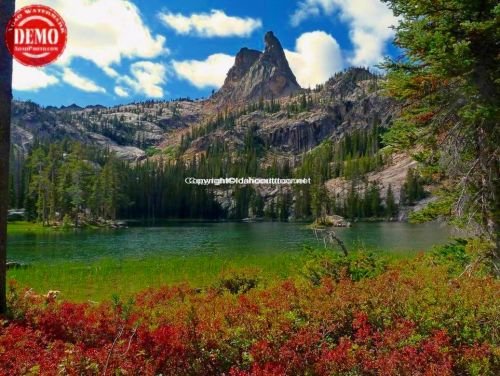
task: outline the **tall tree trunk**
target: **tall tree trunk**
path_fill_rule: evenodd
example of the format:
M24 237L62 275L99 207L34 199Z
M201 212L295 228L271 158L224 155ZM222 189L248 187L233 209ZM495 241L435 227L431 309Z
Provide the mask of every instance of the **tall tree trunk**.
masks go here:
M10 138L11 105L12 97L12 58L6 47L3 36L5 32L7 23L13 14L15 7L15 0L2 0L0 3L0 35L2 36L0 42L0 314L6 313L6 262L7 220L8 198L9 176Z

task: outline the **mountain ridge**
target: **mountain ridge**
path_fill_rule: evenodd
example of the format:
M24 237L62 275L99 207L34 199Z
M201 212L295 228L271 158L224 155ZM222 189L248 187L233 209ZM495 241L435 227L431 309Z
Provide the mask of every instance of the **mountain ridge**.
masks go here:
M204 101L151 101L108 107L98 105L83 107L76 106L43 108L32 102L13 101L13 144L26 152L35 139L46 140L69 138L91 144L97 144L115 151L123 158L130 160L141 159L147 156L145 150L152 147L166 147L179 144L181 135L206 123L221 113L222 108L212 107L212 98ZM266 130L266 140L273 146L292 153L302 153L315 147L325 138L341 136L345 132L368 126L375 121L380 121L380 112L384 113L383 125L390 121L392 108L376 87L378 78L366 69L352 68L337 74L320 87L319 91L301 90L283 97L273 97L269 100L259 99L230 107L237 113L254 106L254 110L238 115L237 122L242 124L259 123L260 131ZM263 56L262 52L242 48L243 53L228 73L228 81L233 77L244 77L251 66ZM282 109L268 113L259 110L258 106L267 106L271 103ZM309 107L298 110L303 101L314 100L318 103L305 105ZM195 147L195 152L204 152Z

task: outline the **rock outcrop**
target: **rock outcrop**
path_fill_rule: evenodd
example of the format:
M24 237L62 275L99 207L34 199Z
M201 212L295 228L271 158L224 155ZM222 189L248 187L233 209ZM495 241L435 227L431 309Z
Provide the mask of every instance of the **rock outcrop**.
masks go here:
M287 96L300 90L300 85L298 84L295 76L290 68L281 44L272 31L265 34L265 49L263 53L259 51L246 48L241 49L236 56L234 65L228 73L224 85L212 98L218 106L224 106L262 99L269 99Z
M391 186L396 203L400 201L401 188L405 182L408 170L417 166L417 162L410 157L402 153L398 153L391 156L390 160L386 164L383 169L366 174L364 181L357 181L354 186L360 194L364 194L365 187L369 184L376 183L380 189L381 197L385 200L388 187ZM352 186L352 181L341 178L336 178L327 181L325 185L328 191L332 196L339 197L346 197Z

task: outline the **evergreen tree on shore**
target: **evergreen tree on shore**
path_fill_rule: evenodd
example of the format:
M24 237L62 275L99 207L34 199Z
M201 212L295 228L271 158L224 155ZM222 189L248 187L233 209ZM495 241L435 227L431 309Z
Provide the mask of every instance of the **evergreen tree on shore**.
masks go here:
M474 1L453 0L441 1L398 0L383 0L402 20L396 27L395 44L405 52L404 59L388 60L384 65L388 72L387 93L405 104L403 113L385 137L387 143L397 149L414 152L415 157L434 175L441 174L448 178L448 184L444 185L441 203L432 205L434 212L430 219L440 215L452 217L479 230L479 234L490 240L492 245L487 258L494 260L497 270L500 258L499 228L500 224L500 160L498 149L500 137L498 123L500 115L500 43L500 9L497 0Z
M398 207L396 203L393 191L392 186L390 183L387 189L385 202L386 212L386 216L389 218L393 218L397 215L398 211Z

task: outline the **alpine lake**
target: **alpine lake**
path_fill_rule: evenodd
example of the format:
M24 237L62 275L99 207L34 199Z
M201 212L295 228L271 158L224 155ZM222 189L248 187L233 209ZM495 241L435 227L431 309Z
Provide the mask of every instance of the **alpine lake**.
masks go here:
M65 298L77 300L99 300L110 296L112 292L121 295L127 295L153 286L187 282L195 286L210 286L222 273L243 268L257 271L264 278L285 278L299 270L308 249L324 249L325 244L306 223L259 222L255 223L229 222L198 222L160 221L153 225L130 221L128 228L114 229L26 231L9 231L8 246L8 261L19 263L21 267L11 268L8 273L8 279L15 279L21 286L29 286L42 293L51 290L59 290ZM393 222L358 222L347 228L334 228L335 233L345 244L349 250L363 249L372 252L383 252L398 258L408 257L445 243L454 235L449 227L438 223L416 224ZM338 248L331 252L341 252Z

